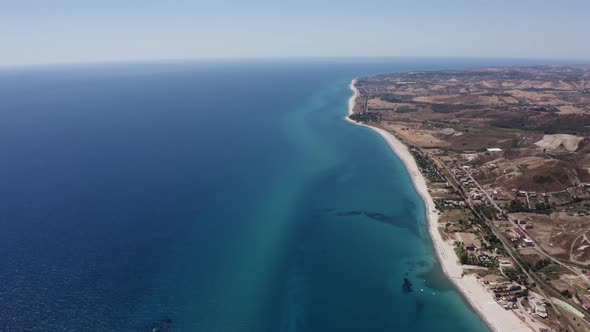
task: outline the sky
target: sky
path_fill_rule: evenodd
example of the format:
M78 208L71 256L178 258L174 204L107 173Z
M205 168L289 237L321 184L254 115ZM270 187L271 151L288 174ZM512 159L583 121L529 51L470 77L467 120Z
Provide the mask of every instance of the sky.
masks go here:
M564 0L560 1L530 0L324 0L175 0L165 1L135 0L0 0L0 66L61 63L163 60L170 59L239 58L420 56L528 58L590 60L590 0Z

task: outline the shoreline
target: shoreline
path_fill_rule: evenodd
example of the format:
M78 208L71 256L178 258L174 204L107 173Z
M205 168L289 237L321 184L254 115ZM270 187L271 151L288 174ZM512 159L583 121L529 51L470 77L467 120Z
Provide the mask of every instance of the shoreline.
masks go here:
M463 275L463 269L456 256L452 243L443 240L438 228L438 213L433 200L428 191L427 184L407 146L393 135L383 129L354 121L350 117L353 113L354 105L359 93L355 85L357 80L353 79L350 84L350 88L354 93L350 98L348 104L348 113L344 120L354 124L372 129L382 136L396 155L401 159L411 177L415 189L421 197L425 205L429 233L439 262L444 273L492 331L533 331L512 312L504 309L494 301L491 293L487 292L474 275Z

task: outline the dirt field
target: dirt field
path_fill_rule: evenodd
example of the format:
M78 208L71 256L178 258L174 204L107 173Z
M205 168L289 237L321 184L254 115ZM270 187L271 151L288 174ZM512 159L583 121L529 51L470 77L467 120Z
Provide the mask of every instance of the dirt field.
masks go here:
M533 225L533 229L526 230L527 234L550 255L564 259L570 260L577 263L586 264L590 264L590 219L586 216L571 216L566 213L560 212L556 212L548 216L544 215L528 213L515 213L508 215L512 219L522 219L526 220Z
M453 223L458 222L466 222L471 219L473 219L473 215L470 210L466 209L452 209L450 210L446 210L442 212L439 219L441 223L445 223L449 222Z
M407 139L424 148L441 148L448 147L450 143L442 140L434 136L431 131L418 129L416 125L387 124L389 125L384 126L389 130L393 131Z
M554 150L562 147L571 152L576 151L580 142L584 139L584 137L565 134L561 134L557 135L544 135L543 139L535 143L539 148L550 150Z
M461 232L456 232L458 233L454 233L455 239L462 242L466 245L470 244L474 244L477 247L481 247L481 242L477 235L477 234Z
M563 114L582 114L586 113L586 111L580 108L570 105L566 105L564 106L560 106L559 109L560 113Z

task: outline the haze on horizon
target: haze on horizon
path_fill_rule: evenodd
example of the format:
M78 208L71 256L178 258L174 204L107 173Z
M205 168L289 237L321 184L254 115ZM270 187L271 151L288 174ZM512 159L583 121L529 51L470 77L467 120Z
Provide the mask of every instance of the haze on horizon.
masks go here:
M590 43L586 42L590 24L587 15L590 11L590 2L582 0L555 2L497 0L493 1L465 0L438 1L434 0L411 1L407 0L325 1L302 0L281 2L265 0L239 1L235 0L158 2L134 0L123 2L113 0L91 1L61 0L52 1L22 0L5 2L0 7L0 45L0 66L58 63L175 59L226 58L396 56L432 56L526 58L590 59Z

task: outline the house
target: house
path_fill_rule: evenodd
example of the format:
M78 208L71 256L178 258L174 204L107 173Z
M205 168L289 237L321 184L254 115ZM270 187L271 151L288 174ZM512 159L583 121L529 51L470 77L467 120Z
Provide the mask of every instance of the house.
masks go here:
M511 260L506 258L502 258L498 259L499 266L504 268L508 268L513 266Z
M526 287L520 285L515 283L511 283L506 286L493 289L493 292L496 299L503 299L505 300L516 299L516 297L526 295L527 291Z
M530 302L534 310L536 315L542 318L547 318L548 315L547 314L545 306L541 301L535 298L531 301Z
M521 239L525 239L526 237L526 236L522 230L523 229L521 229L517 227L516 228L515 226L514 231Z
M530 247L534 247L534 242L532 240L524 238L523 241L525 245L525 246Z

